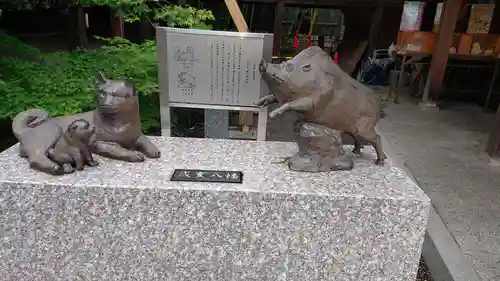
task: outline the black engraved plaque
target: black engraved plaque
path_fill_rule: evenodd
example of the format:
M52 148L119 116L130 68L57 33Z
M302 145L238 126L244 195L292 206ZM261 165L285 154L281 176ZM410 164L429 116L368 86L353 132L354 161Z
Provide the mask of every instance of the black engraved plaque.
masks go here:
M171 177L170 181L178 181L201 182L209 182L232 183L242 183L243 175L242 171L226 171L204 170L178 169L175 169Z

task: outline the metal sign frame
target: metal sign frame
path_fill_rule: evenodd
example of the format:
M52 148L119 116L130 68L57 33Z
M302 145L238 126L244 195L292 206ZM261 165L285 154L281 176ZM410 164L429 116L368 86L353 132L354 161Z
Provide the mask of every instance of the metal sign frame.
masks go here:
M168 63L168 52L167 45L171 45L167 41L167 33L173 33L194 35L207 36L216 36L240 38L257 38L262 39L262 49L263 59L269 62L272 60L273 34L236 32L188 29L184 29L165 27L156 27L157 54L158 60L158 70L160 89L160 101L161 127L161 132L163 136L171 136L171 126L170 107L192 108L234 111L243 111L258 112L257 140L266 140L267 118L267 107L249 106L243 106L221 105L198 103L170 102L169 88ZM269 90L259 74L260 80L260 98L269 94Z

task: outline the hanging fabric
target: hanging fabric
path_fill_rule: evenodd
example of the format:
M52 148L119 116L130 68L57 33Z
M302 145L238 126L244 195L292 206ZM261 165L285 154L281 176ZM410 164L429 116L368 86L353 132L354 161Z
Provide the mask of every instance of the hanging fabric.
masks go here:
M299 44L298 38L299 36L299 34L297 30L296 32L293 39L293 48L298 48Z
M310 23L310 27L308 35L307 43L306 45L307 47L311 47L312 45L312 33L314 25L316 20L317 14L317 8L315 8L313 12L313 15Z
M291 23L288 29L287 35L286 37L288 41L291 37L293 40L292 35L293 35L292 32L294 30L294 26L297 24L298 26L299 16L300 10L297 10L297 14L294 14L295 18L295 21L291 21Z

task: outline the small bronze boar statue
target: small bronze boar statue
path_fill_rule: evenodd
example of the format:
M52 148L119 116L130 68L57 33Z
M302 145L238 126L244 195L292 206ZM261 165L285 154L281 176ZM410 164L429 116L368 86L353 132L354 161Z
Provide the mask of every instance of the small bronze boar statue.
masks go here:
M269 114L271 118L289 111L295 111L301 113L301 121L319 124L351 135L354 139L354 153L360 153L362 140L374 146L377 154L376 164L383 165L386 158L382 148L381 139L375 130L375 126L383 114L380 99L367 87L358 82L343 71L339 66L335 64L331 57L319 47L313 46L302 51L291 59L280 64L273 64L262 61L259 67L260 72L264 80L270 89L271 95L264 97L257 104L263 106L276 102L281 105Z
M342 146L342 139L341 132L318 124L310 123L298 123L298 141L297 139L298 150L296 154L290 157L286 157L281 161L273 163L287 163L289 168L294 171L301 172L322 172L346 170L352 169L354 165L352 156L345 151Z

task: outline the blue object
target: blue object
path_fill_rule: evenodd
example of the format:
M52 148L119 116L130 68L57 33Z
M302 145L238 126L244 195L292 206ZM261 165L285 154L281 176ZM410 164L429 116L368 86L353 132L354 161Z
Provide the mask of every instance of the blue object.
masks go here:
M370 85L387 86L389 83L388 75L387 74L382 67L373 63L372 63L368 60L366 60L363 64L360 70L360 82L366 85Z

